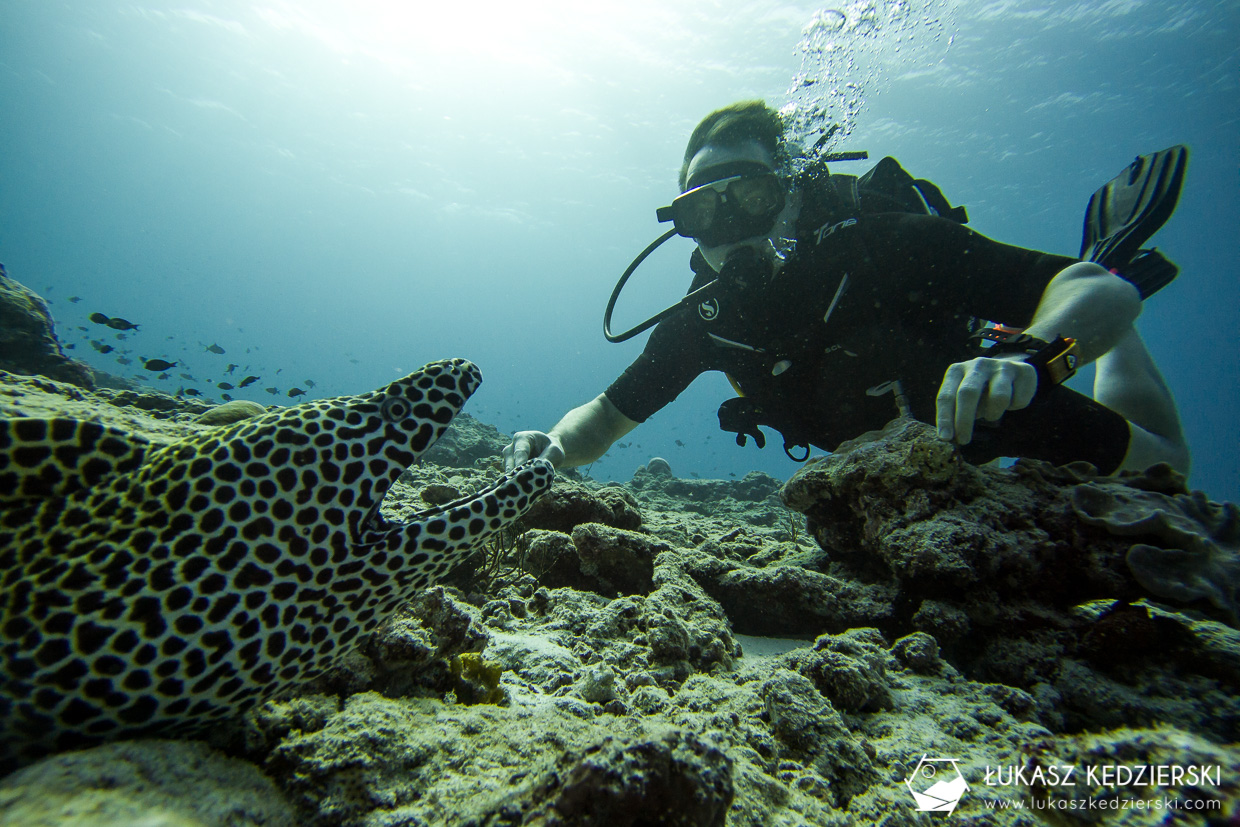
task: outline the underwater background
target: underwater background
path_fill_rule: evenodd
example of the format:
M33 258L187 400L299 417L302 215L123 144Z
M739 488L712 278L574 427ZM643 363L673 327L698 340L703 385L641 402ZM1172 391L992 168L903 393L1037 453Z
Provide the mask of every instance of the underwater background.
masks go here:
M363 392L434 359L460 355L480 365L487 381L465 410L503 430L548 429L564 411L597 395L639 353L646 336L613 346L601 336L602 309L622 269L661 229L654 209L671 201L685 140L702 115L732 101L758 96L821 124L841 123L832 148L896 156L914 175L934 180L952 202L968 206L971 227L1005 242L1066 254L1079 251L1082 215L1090 194L1138 155L1186 142L1193 152L1181 207L1153 242L1183 269L1178 280L1151 298L1138 325L1177 398L1195 460L1190 485L1218 500L1240 501L1240 349L1236 346L1240 288L1240 7L1232 0L1069 2L656 2L424 3L381 0L157 3L3 0L0 11L0 258L10 275L47 298L70 354L103 371L217 399L224 393L268 404ZM711 373L588 469L596 479L626 479L652 456L664 456L680 476L739 477L756 468L785 479L795 468L772 438L766 449L739 448L717 427L716 408L732 392L722 376ZM613 329L623 329L678 299L687 285L690 241L677 238L639 269L619 303ZM139 325L123 333L89 321L94 312ZM164 379L141 366L148 358L177 362ZM869 162L837 167L859 175Z

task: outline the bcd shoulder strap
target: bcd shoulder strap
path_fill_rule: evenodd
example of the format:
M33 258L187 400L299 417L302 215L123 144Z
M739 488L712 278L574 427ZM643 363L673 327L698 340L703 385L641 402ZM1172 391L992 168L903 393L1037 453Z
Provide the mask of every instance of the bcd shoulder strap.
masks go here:
M829 179L836 193L850 208L854 214L892 212L938 215L963 224L968 222L967 210L962 206L952 206L938 186L928 180L915 178L905 170L895 158L887 155L861 176L831 173Z

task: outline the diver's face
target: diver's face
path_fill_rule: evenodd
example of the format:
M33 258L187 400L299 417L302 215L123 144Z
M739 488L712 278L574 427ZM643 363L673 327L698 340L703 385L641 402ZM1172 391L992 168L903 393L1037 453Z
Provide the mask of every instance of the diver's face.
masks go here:
M725 177L727 170L740 163L756 163L773 172L775 167L774 158L768 150L755 140L736 146L706 145L693 156L687 169L687 179L694 187ZM798 207L797 198L787 198L785 207L774 221L774 225L761 234L726 243L711 245L699 240L699 248L710 266L718 272L730 253L743 245L758 248L765 255L774 255L772 240L792 236ZM712 172L719 169L718 176Z

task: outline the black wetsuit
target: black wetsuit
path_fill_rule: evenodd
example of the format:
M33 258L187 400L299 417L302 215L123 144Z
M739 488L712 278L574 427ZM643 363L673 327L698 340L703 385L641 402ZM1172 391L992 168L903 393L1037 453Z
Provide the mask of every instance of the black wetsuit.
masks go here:
M643 352L605 392L607 397L625 417L641 422L670 402L704 370L723 370L738 383L758 423L780 429L789 445L813 444L825 450L889 422L898 412L892 393L866 393L898 379L915 418L934 423L936 393L948 366L981 355L968 336L978 319L1027 328L1048 281L1077 260L998 243L943 217L904 213L849 211L828 185L805 189L795 251L767 284L720 287L715 300L672 316L656 326ZM1041 423L1032 434L1001 427L1012 438L1000 441L978 429L989 448L974 447L973 460L1000 455L1040 456L1058 462L1085 458L1104 468L1114 458L1083 455L1078 445L1048 446L1061 438ZM1113 429L1118 415L1065 388L1055 388L1056 398L1077 397L1071 404L1098 407ZM717 277L698 251L693 252L694 289Z

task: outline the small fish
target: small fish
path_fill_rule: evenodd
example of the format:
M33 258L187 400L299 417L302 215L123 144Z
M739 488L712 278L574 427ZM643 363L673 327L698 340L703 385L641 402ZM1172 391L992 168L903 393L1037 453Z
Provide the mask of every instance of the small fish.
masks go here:
M201 392L196 389L192 388L187 388L183 391L186 396L195 396L193 397L201 396Z
M685 447L685 445L681 440L677 439L676 441L675 439L675 445L679 446L680 447Z
M76 348L76 344L68 344L64 346L65 348L71 350Z
M234 389L235 386L230 383L226 382L221 382L217 383L217 388L224 390L229 390Z
M313 380L307 379L303 381L308 387L312 389L317 386Z
M223 354L227 351L223 348L214 343L212 345L204 347L206 351L216 354Z
M105 345L101 343L92 342L92 344L97 351L102 354L106 354L114 350L114 347L110 345Z
M260 377L251 375L244 378L238 385L239 388L244 388L260 379Z
M113 329L122 331L131 330L137 330L139 326L120 317L115 317L110 319L106 323L107 326Z
M278 388L273 386L274 387L269 387L264 389L271 394L276 394L279 392Z
M233 397L228 393L224 393L220 396L225 402L232 401Z
M129 365L132 363L132 359L126 358L128 357L117 357L116 362L122 365Z
M146 370L162 372L167 370L177 365L177 362L170 362L160 359L150 359L143 362L143 366Z
M111 322L111 318L101 313L95 312L88 317L90 321L98 324L107 325Z
M225 369L225 373L231 375L238 365L230 363Z
M306 391L295 387L286 392L288 397L295 398L299 396L305 395Z
M81 331L86 331L89 329L85 326L80 325L75 328Z
M68 301L72 302L73 303L77 303L81 301L81 298L75 295L76 296L72 296L68 297Z
M180 378L190 381L195 381L193 375L186 373L179 373Z
M165 372L166 373L160 373L157 377L157 379L161 380L165 380L169 378L169 374Z

